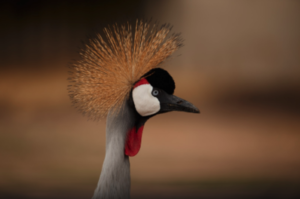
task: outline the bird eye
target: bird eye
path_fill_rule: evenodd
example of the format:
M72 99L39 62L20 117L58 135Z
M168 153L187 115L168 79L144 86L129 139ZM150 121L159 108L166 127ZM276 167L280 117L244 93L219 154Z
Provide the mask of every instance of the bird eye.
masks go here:
M157 96L159 93L159 91L155 89L152 91L152 95L155 96Z

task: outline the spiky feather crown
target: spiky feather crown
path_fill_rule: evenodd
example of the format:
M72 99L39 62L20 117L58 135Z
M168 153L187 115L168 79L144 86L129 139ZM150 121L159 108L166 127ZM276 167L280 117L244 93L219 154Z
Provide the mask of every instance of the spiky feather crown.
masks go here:
M115 25L108 28L104 28L105 37L104 38L99 34L93 39L89 40L89 43L85 45L86 48L80 54L82 59L73 64L71 74L69 78L69 95L75 107L82 113L87 115L92 119L97 119L105 117L110 109L113 111L119 111L124 100L129 97L130 92L136 82L146 73L157 66L181 46L181 41L178 35L173 34L169 37L167 37L171 29L169 25L164 25L159 28L156 24L152 24L137 20L134 31L129 23L121 26Z

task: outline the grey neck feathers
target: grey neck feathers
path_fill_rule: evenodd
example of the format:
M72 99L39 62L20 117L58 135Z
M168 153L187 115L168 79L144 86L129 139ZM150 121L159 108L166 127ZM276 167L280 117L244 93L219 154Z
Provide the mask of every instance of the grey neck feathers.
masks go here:
M126 135L129 130L135 125L135 110L130 106L127 100L123 105L122 110L118 113L109 113L107 118L106 135L106 153L99 181L93 197L92 199L125 199L130 198L130 168L129 157L124 154L124 150L126 139Z

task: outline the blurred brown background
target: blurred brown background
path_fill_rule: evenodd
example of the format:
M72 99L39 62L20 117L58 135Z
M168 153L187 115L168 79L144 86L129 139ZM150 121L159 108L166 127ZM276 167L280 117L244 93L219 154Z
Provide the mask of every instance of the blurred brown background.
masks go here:
M190 101L200 108L202 114L172 113L157 116L147 122L144 132L142 148L138 155L131 159L132 185L132 198L298 198L300 194L300 1L251 1L217 0L212 1L190 0L140 1L136 0L126 1L119 0L107 1L54 1L13 0L0 2L0 192L0 198L91 198L99 176L105 152L105 121L96 122L88 121L71 107L67 94L67 65L74 59L78 59L78 51L85 40L101 30L104 26L117 22L133 21L137 18L157 20L162 23L172 23L174 32L181 32L185 45L162 65L170 72L176 82L175 94Z

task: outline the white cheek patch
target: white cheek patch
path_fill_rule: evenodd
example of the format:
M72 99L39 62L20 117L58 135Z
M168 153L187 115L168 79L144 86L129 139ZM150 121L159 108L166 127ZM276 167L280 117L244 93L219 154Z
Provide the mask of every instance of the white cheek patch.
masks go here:
M133 99L135 107L138 113L142 116L148 116L157 113L160 109L160 103L158 99L152 95L152 93L153 87L149 84L143 84L133 89L132 94Z

